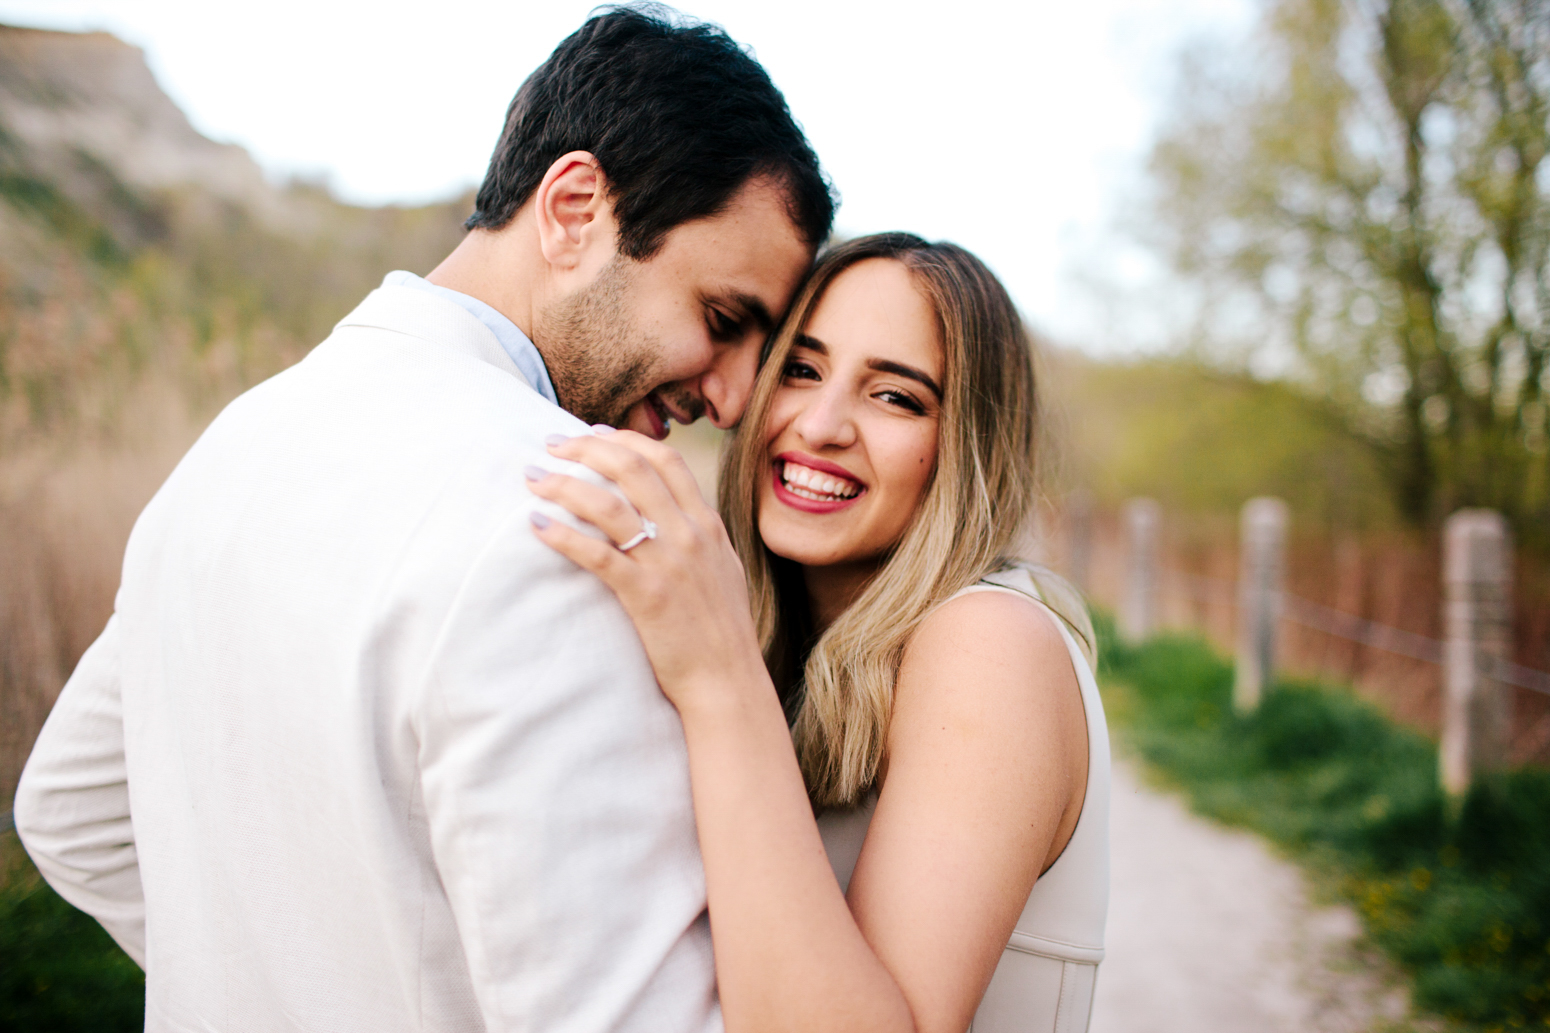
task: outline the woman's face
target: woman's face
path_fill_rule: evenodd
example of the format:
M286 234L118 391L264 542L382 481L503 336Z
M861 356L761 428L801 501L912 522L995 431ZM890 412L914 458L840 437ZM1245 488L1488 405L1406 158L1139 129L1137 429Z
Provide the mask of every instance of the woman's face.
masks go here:
M771 552L810 568L876 560L899 540L916 512L936 461L944 359L933 310L902 262L876 257L851 266L831 281L789 356L765 428L766 473L759 494L759 534Z

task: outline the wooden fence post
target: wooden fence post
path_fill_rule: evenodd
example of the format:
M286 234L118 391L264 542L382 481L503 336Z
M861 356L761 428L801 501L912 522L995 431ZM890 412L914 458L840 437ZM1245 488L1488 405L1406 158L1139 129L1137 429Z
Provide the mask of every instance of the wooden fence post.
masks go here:
M1233 700L1238 713L1249 713L1256 709L1274 678L1282 603L1283 578L1289 511L1285 502L1274 497L1257 497L1246 502L1241 511L1240 532L1240 566L1238 578L1238 641Z
M1512 689L1491 677L1491 664L1512 659L1512 547L1507 523L1500 513L1485 509L1468 509L1456 512L1446 521L1444 540L1444 699L1440 755L1441 781L1446 792L1461 797L1468 790L1475 775L1501 767L1506 761L1511 722Z
M1156 501L1148 498L1130 499L1124 506L1123 515L1127 547L1125 585L1120 616L1120 635L1126 642L1137 644L1149 637L1156 629L1158 621L1158 542L1161 518L1160 507Z
M1083 488L1076 488L1067 495L1065 510L1067 573L1073 585L1086 596L1090 591L1090 572L1092 545L1093 500L1090 492Z

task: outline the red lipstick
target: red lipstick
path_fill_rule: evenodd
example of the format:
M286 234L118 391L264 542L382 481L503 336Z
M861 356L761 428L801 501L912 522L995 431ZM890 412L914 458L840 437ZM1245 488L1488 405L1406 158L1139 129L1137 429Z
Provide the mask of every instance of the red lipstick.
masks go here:
M793 452L778 455L771 464L773 489L776 498L784 504L799 511L817 514L831 513L846 508L860 499L866 492L866 485L848 471L836 464ZM834 476L856 485L859 489L853 497L819 500L806 498L791 491L785 483L783 473L788 462Z

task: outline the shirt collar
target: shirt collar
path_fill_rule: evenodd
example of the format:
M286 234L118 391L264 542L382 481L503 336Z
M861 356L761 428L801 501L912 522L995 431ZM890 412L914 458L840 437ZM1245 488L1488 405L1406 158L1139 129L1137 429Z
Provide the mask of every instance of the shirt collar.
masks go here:
M558 399L542 355L526 334L504 315L488 304L467 294L434 284L410 272L400 270L389 273L385 278L382 285L407 287L438 295L459 305L481 321L495 336L500 345L533 388L552 404L558 405Z

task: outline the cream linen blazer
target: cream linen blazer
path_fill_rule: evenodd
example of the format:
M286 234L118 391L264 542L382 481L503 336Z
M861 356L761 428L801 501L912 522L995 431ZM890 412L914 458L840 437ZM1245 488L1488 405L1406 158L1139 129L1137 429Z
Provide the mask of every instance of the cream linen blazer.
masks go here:
M140 516L128 545L115 613L64 689L27 766L14 803L18 832L47 880L69 901L96 917L147 972L147 1031L481 1031L713 1033L721 1028L681 724L656 684L632 624L607 589L534 538L523 468L534 463L581 472L548 457L543 437L586 428L532 391L485 325L454 302L403 286L375 290L306 360L239 397L211 425Z

